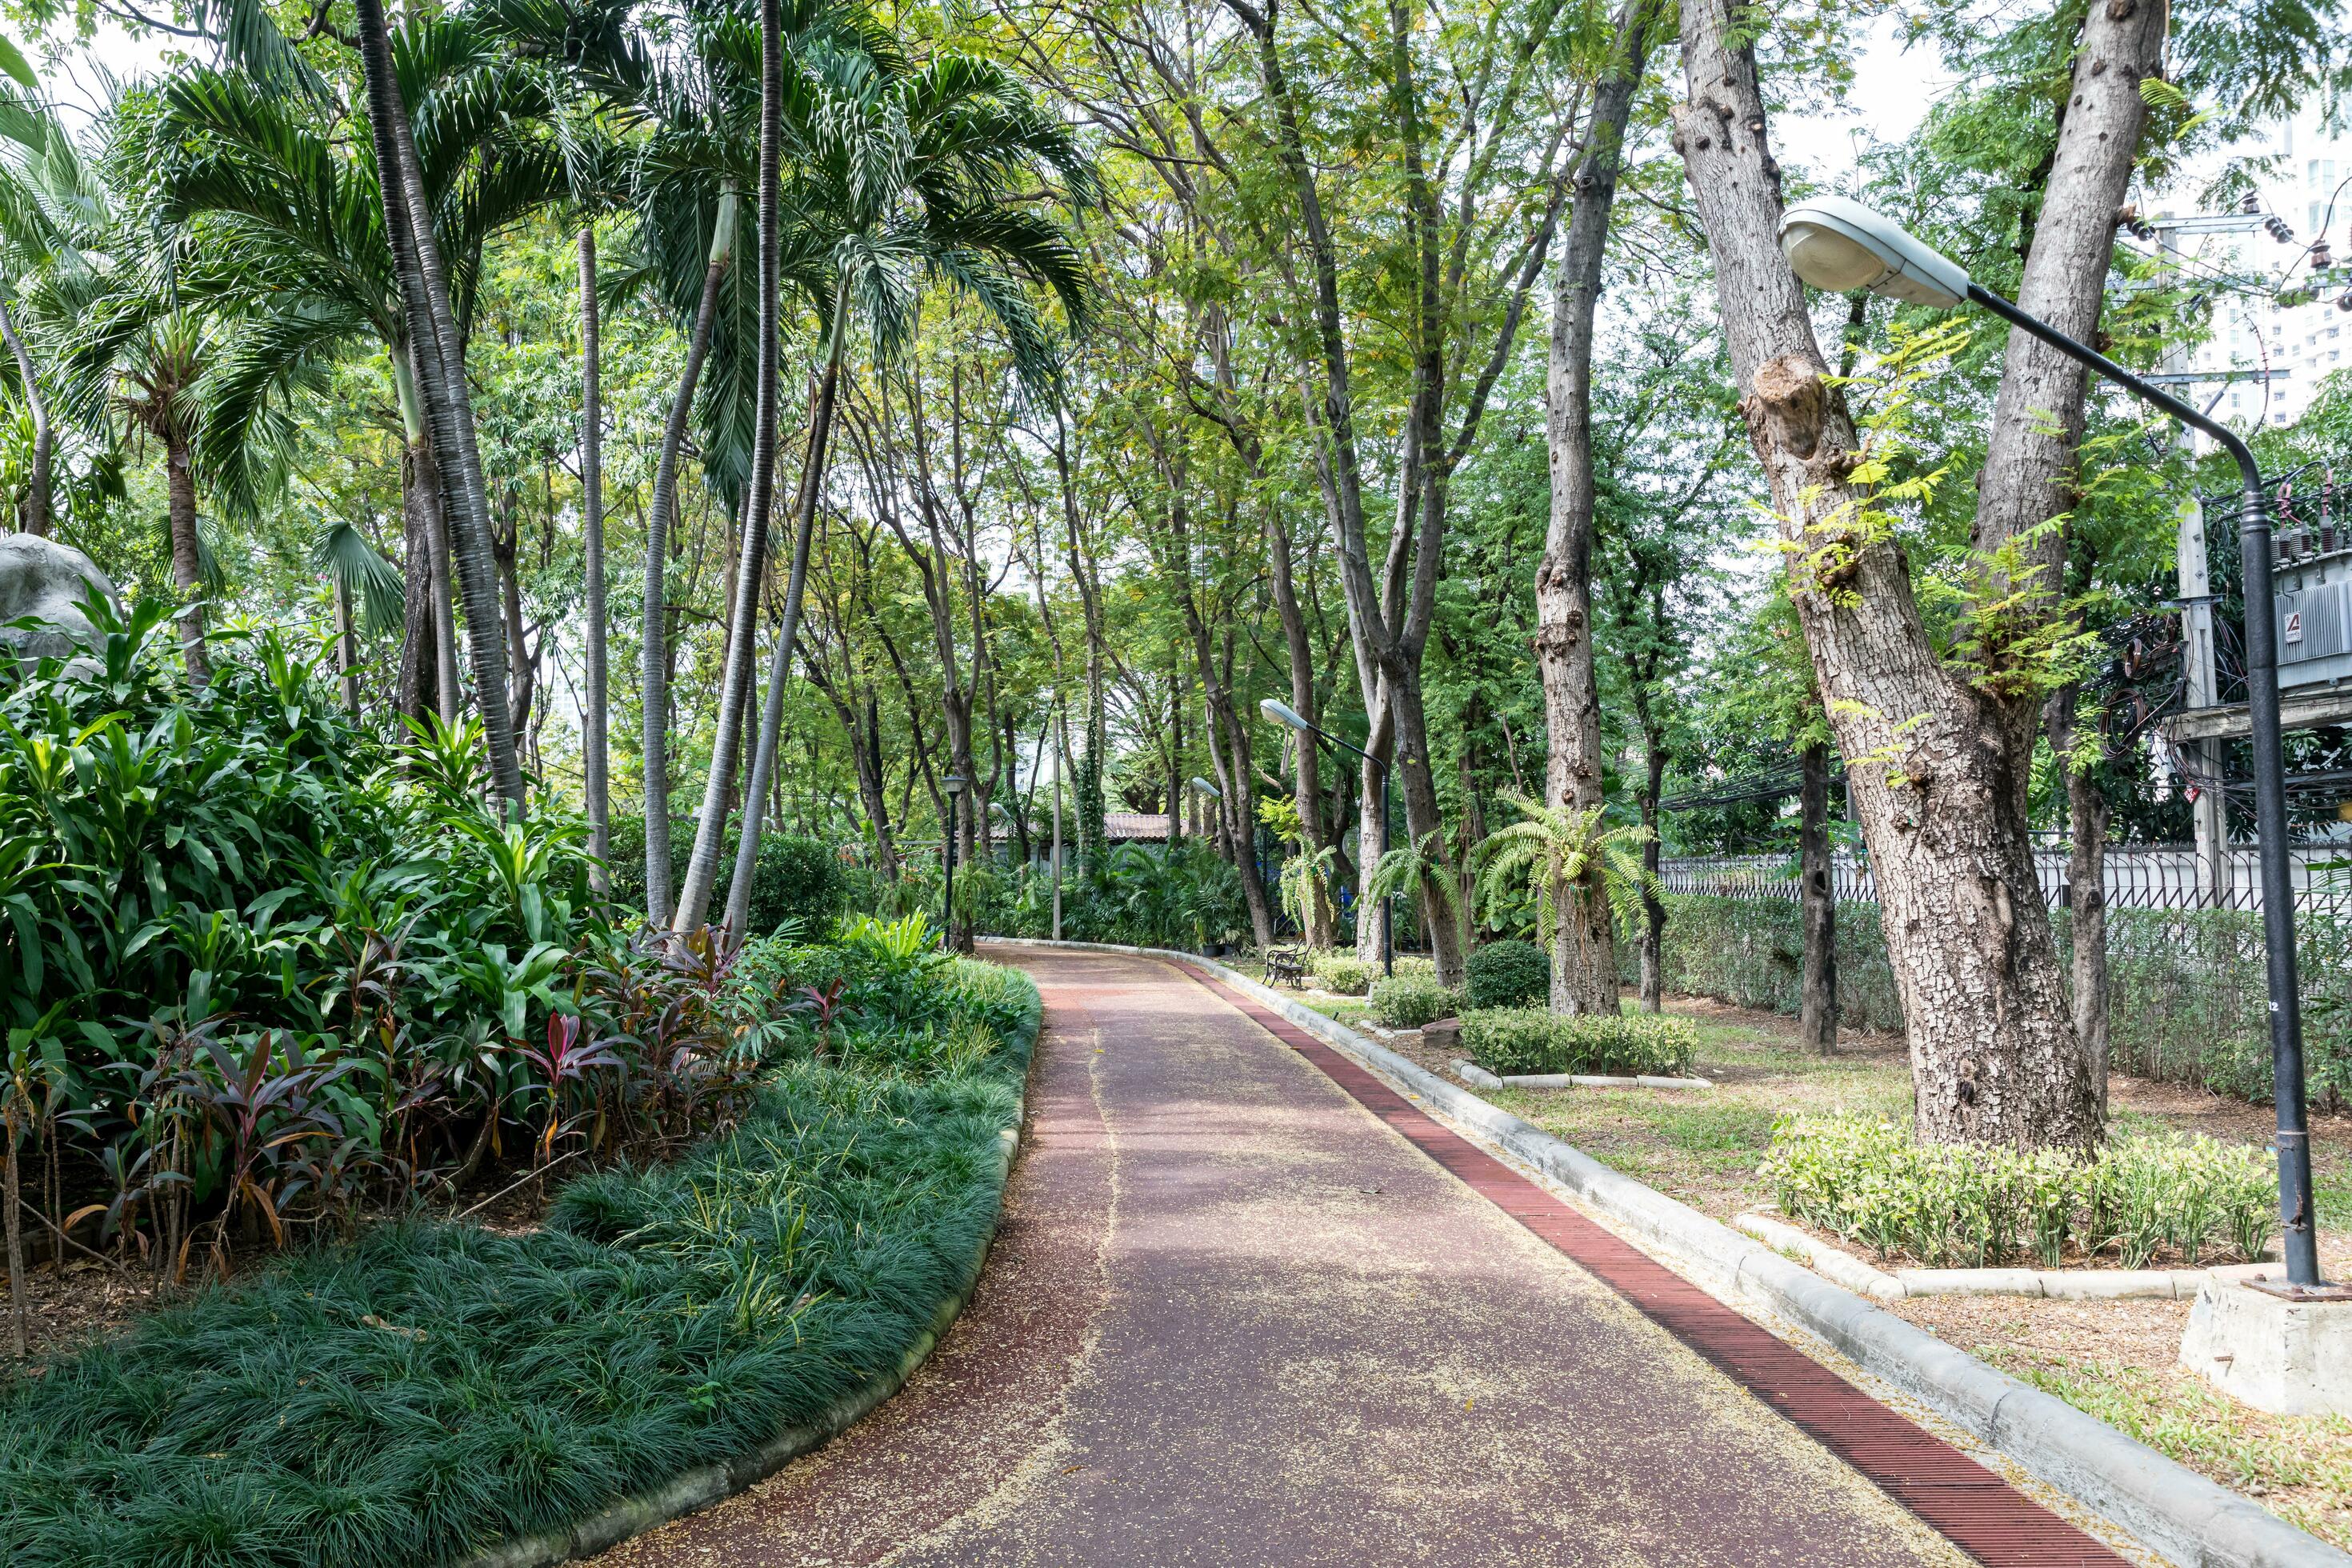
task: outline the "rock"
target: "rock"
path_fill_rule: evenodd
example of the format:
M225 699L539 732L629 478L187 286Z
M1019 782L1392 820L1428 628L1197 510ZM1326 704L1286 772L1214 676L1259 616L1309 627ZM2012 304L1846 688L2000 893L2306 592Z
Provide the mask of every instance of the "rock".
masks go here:
M0 642L27 658L68 656L78 644L87 645L98 639L97 630L78 605L93 586L121 614L120 595L113 584L87 555L62 543L26 533L0 534ZM48 624L50 630L24 629L6 624L29 616Z
M1423 1026L1420 1032L1423 1044L1433 1048L1450 1051L1457 1047L1462 1026L1459 1017L1449 1017L1433 1021Z

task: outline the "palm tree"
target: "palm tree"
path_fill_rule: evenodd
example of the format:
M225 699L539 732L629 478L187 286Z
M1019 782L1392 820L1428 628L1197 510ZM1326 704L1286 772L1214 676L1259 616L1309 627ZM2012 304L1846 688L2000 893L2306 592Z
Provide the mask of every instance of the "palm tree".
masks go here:
M153 142L157 216L187 235L192 254L179 279L184 297L228 300L257 321L232 343L207 385L207 430L226 439L253 416L257 395L281 376L284 362L335 354L373 340L387 353L401 428L407 625L399 689L402 711L417 717L429 704L454 721L458 694L446 508L429 417L415 373L406 310L387 234L376 159L369 138L352 139L322 99L281 91L247 72L196 70L166 84ZM564 164L534 121L548 100L543 74L517 65L468 15L407 21L397 54L403 100L415 105L415 139L445 253L470 259L496 235L568 195ZM454 279L457 321L470 321L477 280L469 260ZM236 504L247 488L234 463L215 460L218 494Z
M403 626L403 584L399 573L379 553L359 527L346 519L329 523L312 541L309 556L310 566L325 574L333 591L339 660L346 708L356 715L359 710L356 634L362 628L373 634L386 633Z
M1074 331L1090 320L1096 288L1066 229L1023 202L1051 174L1075 206L1092 203L1100 195L1097 171L1065 123L1039 107L1017 80L991 62L944 55L902 78L860 74L795 101L793 205L808 232L826 237L835 280L795 506L794 544L743 816L726 920L740 933L746 916L761 829L760 806L773 773L786 678L798 629L811 542L851 317L866 322L877 360L895 358L912 338L922 281L940 282L977 300L1002 330L1016 369L1034 395L1051 400L1059 389L1054 335L1032 292L1050 291ZM680 930L698 922L715 874L726 791L709 787L676 921ZM748 684L758 574L747 572L737 611L745 631L730 647L730 674ZM737 738L722 726L715 758L728 756Z
M26 292L54 294L58 273L86 275L89 263L79 242L90 215L107 210L104 191L54 112L26 93L37 92L37 79L26 75L16 87L0 81L0 135L8 144L0 162L0 342L13 361L31 431L30 464L19 519L23 531L41 537L49 533L55 514L54 420L27 330Z
M1531 894L1538 907L1538 930L1553 934L1559 928L1555 913L1567 904L1572 887L1599 892L1621 921L1632 920L1639 910L1642 894L1654 881L1640 859L1639 847L1652 837L1650 828L1640 824L1605 825L1605 807L1548 806L1520 795L1505 796L1522 818L1493 834L1473 851L1479 868L1478 892L1491 912L1503 899ZM1551 1003L1554 1012L1617 1011L1612 974L1608 996L1577 995L1570 987L1569 955L1555 940L1552 959Z

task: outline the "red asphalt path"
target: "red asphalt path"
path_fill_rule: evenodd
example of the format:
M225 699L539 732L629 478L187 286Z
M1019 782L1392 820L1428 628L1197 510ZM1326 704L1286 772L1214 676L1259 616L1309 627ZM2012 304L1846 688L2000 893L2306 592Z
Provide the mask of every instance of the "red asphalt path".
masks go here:
M1356 1065L1245 999L1152 960L1006 948L1043 987L1048 1008L1004 1222L974 1301L908 1388L846 1436L749 1492L615 1550L608 1565L1064 1565L1653 1564L2112 1564L2123 1562L1987 1470L1706 1296L1428 1117Z

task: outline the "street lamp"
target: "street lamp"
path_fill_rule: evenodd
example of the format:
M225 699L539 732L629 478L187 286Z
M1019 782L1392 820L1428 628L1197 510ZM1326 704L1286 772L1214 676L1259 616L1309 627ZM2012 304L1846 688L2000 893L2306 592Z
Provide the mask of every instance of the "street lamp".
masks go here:
M1889 218L1849 199L1825 195L1790 208L1779 226L1782 252L1801 281L1828 291L1863 289L1908 302L1948 310L1969 300L2085 365L2144 401L2216 440L2236 461L2243 482L2239 521L2246 612L2244 634L2253 750L2260 868L2273 1068L2283 1244L2290 1293L2319 1289L2304 1080L2304 1061L2278 689L2270 522L2257 462L2245 442L2228 427L1972 281L1964 268L1916 238Z
M1206 800L1221 803L1223 798L1222 791L1205 778L1197 775L1189 780L1189 787ZM1222 813L1219 812L1219 827L1222 834Z
M1391 764L1317 727L1294 709L1270 696L1260 702L1261 713L1269 721L1325 742L1381 767L1380 815L1385 840L1388 828ZM1382 963L1384 975L1393 975L1395 907L1395 896L1392 891L1385 900L1386 908L1382 933ZM1302 803L1302 810L1315 809L1315 803Z
M944 858L945 876L942 926L945 943L950 951L956 951L952 899L958 832L960 825L960 802L968 781L961 773L950 773L942 782L950 802L949 819L944 831Z

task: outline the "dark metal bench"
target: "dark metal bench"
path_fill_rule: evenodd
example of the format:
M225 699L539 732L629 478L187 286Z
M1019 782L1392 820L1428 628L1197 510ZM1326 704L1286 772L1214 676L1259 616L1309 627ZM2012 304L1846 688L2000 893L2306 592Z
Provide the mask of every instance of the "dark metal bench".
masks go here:
M1267 983L1286 984L1296 988L1303 987L1306 976L1306 952L1302 949L1285 947L1273 947L1265 950L1263 961Z

